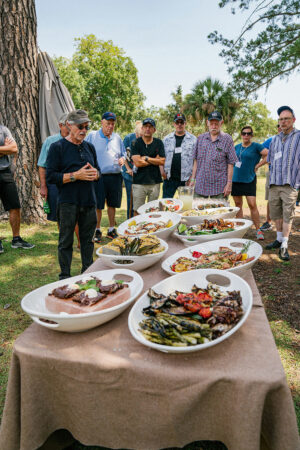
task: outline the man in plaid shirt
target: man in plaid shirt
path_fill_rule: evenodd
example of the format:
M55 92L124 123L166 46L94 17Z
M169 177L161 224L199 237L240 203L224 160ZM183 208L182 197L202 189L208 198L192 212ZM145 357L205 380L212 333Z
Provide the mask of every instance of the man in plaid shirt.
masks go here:
M195 193L204 197L226 198L231 193L233 169L234 165L238 160L235 150L233 141L230 135L222 132L221 129L223 122L222 116L219 111L214 111L209 116L207 122L209 131L200 135L197 140L193 156L194 159L192 175L189 182L191 186L195 186Z

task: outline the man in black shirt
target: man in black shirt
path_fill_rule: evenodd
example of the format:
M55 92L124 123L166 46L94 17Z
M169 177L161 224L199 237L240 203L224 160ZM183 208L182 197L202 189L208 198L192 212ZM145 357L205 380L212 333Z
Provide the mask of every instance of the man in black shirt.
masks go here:
M61 272L58 279L64 279L70 277L70 271L72 258L74 229L77 222L79 227L79 235L81 246L82 273L93 263L93 237L96 224L96 206L95 181L99 179L100 173L94 146L84 141L90 122L87 114L83 109L70 112L66 120L70 132L67 137L54 143L50 147L46 163L47 171L47 182L56 184L58 188L58 214L59 234L58 255Z
M163 166L165 161L165 155L163 142L157 138L152 138L156 130L156 125L154 119L148 118L143 121L142 130L142 136L132 143L131 150L132 161L138 170L133 175L133 183L132 187L133 199L133 204L134 214L137 215L137 209L145 203L150 201L155 200L159 197L160 189L160 184L162 180L159 166Z

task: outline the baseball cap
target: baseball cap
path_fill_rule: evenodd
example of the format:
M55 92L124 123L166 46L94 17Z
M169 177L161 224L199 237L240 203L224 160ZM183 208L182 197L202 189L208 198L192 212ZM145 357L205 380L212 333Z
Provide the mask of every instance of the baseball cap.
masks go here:
M59 122L57 123L65 125L65 123L69 113L68 112L63 114L62 114L59 119Z
M90 122L92 121L88 118L88 114L85 110L79 109L72 111L67 115L66 121L67 121L74 124L81 124L86 122Z
M149 123L150 124L155 128L156 128L156 125L154 120L150 118L145 118L147 119L144 119L142 124L144 125Z
M108 120L112 120L116 121L116 115L114 113L110 112L106 112L102 115L102 119Z
M179 113L177 114L176 114L174 118L174 122L177 122L179 120L184 120L182 121L186 122L186 119L184 114Z
M213 111L213 112L209 114L208 118L209 122L211 120L215 120L222 121L223 119L221 113L218 111Z
M293 109L288 106L282 106L279 108L278 109L277 111L278 117L281 113L282 112L286 110L290 111L293 115L294 117L294 113Z

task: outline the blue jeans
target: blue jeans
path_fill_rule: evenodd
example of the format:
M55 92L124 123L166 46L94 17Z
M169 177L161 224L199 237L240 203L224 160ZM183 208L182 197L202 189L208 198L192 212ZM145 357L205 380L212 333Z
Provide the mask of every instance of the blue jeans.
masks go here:
M129 179L124 178L125 188L126 188L127 200L127 219L130 219L128 218L133 217L133 201L131 201L132 182L132 180L127 180ZM130 209L130 201L131 203L131 212Z
M67 278L71 276L70 274L72 258L74 232L76 223L78 222L79 230L80 246L82 265L81 274L93 263L93 252L94 248L93 237L96 226L97 219L96 214L96 206L92 207L81 207L75 204L62 203L58 205L58 215L59 233L58 256L61 272L59 275L59 279Z
M178 187L181 186L185 186L185 182L183 180L183 182L175 180L170 179L168 180L164 180L163 185L163 198L173 198Z

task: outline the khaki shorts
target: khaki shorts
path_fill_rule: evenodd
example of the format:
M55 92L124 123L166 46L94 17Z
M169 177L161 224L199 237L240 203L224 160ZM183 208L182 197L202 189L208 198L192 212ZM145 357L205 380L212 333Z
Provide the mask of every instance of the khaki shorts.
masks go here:
M269 199L270 215L272 220L276 220L281 219L286 223L291 223L294 216L297 197L298 195L298 191L289 185L279 186L275 185L271 185L269 192Z
M266 172L266 176L265 191L265 200L269 201L269 184L270 172L268 172L270 171Z
M155 200L159 198L160 190L160 183L156 184L146 185L137 184L133 184L132 186L133 204L133 208L136 212L138 208L148 202Z

